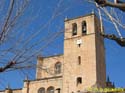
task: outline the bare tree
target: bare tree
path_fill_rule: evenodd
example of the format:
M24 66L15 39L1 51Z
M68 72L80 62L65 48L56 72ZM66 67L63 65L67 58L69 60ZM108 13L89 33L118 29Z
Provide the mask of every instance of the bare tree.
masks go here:
M106 0L95 0L99 5L104 6L102 7L108 6L116 8L118 8L123 11L125 11L125 2L123 2L119 0L113 0L116 2L113 3Z
M95 5L97 9L98 10L96 10L100 18L101 27L101 31L100 35L101 35L105 38L112 40L113 40L122 47L125 47L125 38L124 38L121 30L124 30L125 26L125 24L123 20L124 13L125 9L125 3L119 0L114 0L114 2L113 2L106 0L94 0L94 1L92 0L87 1L90 2L94 4L95 4ZM114 34L115 33L114 31L113 34L112 34L106 34L104 33L108 31L104 30L106 31L104 32L102 24L103 24L103 21L105 21L109 22L113 25L115 29L114 30L116 31L117 35ZM112 32L113 31L111 31L108 33ZM108 6L110 7L105 7ZM116 10L119 9L121 10ZM106 30L107 28L105 27Z
M43 9L44 8L40 6L45 4L37 5L33 5L33 0L1 0L0 3L0 61L0 74L7 73L14 71L16 71L21 74L20 75L33 77L31 76L35 75L31 72L34 71L37 67L40 68L42 69L40 70L46 70L41 66L36 66L37 57L40 55L44 55L44 53L49 54L50 51L44 50L50 46L56 48L57 50L57 46L54 45L53 42L63 36L64 30L62 24L58 24L57 26L51 27L51 26L54 22L59 20L57 18L62 16L64 18L63 14L67 11L72 7L71 0L67 0L68 4L68 6L66 6L64 0L58 0L54 6L53 7L46 4L47 6ZM48 9L53 9L51 13L49 13L45 10ZM59 44L58 48L61 48ZM40 22L38 24L38 21L42 21ZM52 74L49 72L48 72L48 73ZM2 87L4 85L3 83ZM49 20L48 18L49 15ZM48 52L43 52L46 51ZM34 8L35 6L35 10Z
M1 49L2 49L2 45L6 43L6 41L9 41L8 37L11 33L14 28L15 27L18 20L23 13L25 9L29 2L27 0L23 0L19 2L17 0L13 0L7 1L1 0L0 5L1 3L1 7L3 10L1 10L0 14L2 15L1 19L0 30L0 43ZM2 67L0 68L0 72L6 71L6 70L10 68L16 64L16 62L15 62L11 60L12 61L4 62L8 64L6 64ZM1 58L5 58L4 57L7 53L11 52L11 50L12 48L8 50L4 49L6 50L2 50L3 51L6 51L6 54L5 52L1 52ZM5 7L8 9L4 10L5 8L4 7L6 3L9 3L9 5Z

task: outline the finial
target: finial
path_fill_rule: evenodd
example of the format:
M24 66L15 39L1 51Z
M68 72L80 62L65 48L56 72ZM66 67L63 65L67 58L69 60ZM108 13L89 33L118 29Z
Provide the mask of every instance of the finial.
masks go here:
M107 80L107 82L110 82L110 79L108 75Z
M6 88L7 89L9 90L10 89L10 85L9 82Z
M26 75L25 80L28 81L29 80L28 75Z
M91 13L94 14L94 10L93 8Z
M65 21L69 20L68 19L67 15L65 18Z
M113 81L113 87L115 87L115 83Z

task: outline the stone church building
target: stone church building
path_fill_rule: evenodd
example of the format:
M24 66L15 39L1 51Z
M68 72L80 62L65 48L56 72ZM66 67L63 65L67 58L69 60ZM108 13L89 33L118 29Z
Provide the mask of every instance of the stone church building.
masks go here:
M37 59L37 66L38 66L36 74L36 79L34 80L25 80L24 83L24 87L21 89L8 89L8 88L5 90L0 92L1 93L88 93L86 89L93 87L101 87L103 88L107 86L112 86L112 84L110 81L106 82L106 72L105 55L104 40L102 36L100 36L100 22L96 15L93 13L87 15L71 19L65 19L65 23L64 42L64 54L60 55L45 57L39 56Z

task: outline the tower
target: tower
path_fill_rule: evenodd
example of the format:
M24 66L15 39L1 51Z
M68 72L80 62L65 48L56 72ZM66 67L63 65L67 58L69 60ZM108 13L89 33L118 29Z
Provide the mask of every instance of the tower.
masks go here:
M103 39L100 35L100 23L98 19L94 13L88 15L72 19L69 19L65 20L65 28L64 47L64 54L63 73L63 93L76 93L81 91L85 91L88 88L96 86L97 87L105 87L106 77L105 62L105 58L104 43Z

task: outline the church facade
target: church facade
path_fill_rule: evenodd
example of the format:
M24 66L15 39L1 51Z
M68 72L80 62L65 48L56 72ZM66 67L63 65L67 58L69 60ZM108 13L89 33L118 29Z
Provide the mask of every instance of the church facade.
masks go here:
M79 17L72 19L65 19L65 23L64 42L64 53L61 55L52 56L46 57L39 56L37 59L37 64L36 79L34 80L25 80L24 83L24 87L21 89L14 90L6 89L5 91L1 91L0 93L86 93L87 89L93 87L102 87L102 88L106 87L106 70L105 57L105 53L104 42L103 37L100 36L100 22L99 20L94 13L91 14Z

